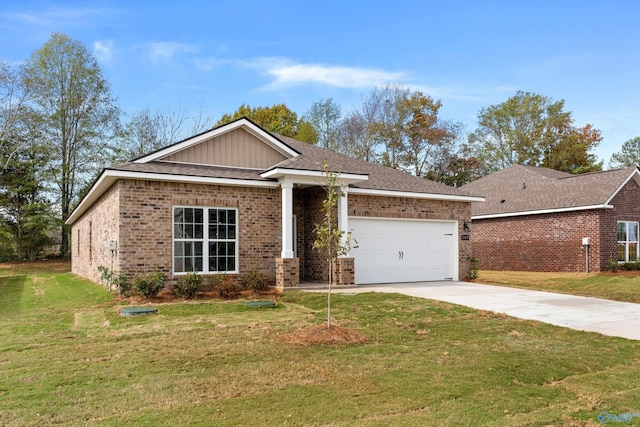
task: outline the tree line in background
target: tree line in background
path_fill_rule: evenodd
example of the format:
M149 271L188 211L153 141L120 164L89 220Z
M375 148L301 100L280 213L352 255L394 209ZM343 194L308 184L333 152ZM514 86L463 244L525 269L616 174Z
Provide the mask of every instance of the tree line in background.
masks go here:
M346 112L330 98L316 101L305 114L299 116L284 104L256 107L241 105L235 112L224 115L217 121L188 109L160 110L144 109L128 117L121 112L95 58L83 44L57 32L48 41L20 66L0 65L0 258L32 259L54 252L63 257L70 255L70 233L64 222L103 168L111 164L128 161L185 138L244 116L271 132L290 137L367 161L377 163L449 185L459 186L513 164L541 166L573 173L596 171L603 167L592 152L602 139L600 132L591 125L576 126L570 112L564 111L564 103L530 92L518 92L506 101L480 110L477 129L468 134L461 124L440 117L441 102L417 90L389 84L363 95L361 104ZM610 167L634 165L640 158L640 140L640 136L624 143L621 151L613 155Z

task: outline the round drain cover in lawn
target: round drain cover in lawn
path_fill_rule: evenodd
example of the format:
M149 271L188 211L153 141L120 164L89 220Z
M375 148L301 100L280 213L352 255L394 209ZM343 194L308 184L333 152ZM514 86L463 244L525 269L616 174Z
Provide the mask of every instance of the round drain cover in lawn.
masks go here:
M149 314L154 314L158 311L157 310L156 308L148 307L129 307L125 308L122 308L119 313L123 316L133 316Z
M246 306L250 307L259 308L266 307L270 307L272 308L276 306L275 302L271 301L250 301L245 303Z

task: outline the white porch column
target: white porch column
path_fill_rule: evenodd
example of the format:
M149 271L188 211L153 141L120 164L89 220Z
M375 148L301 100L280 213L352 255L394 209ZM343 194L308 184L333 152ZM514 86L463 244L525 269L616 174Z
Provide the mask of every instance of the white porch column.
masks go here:
M349 232L348 221L348 186L345 185L340 188L342 192L343 196L338 198L337 211L338 209L338 228L342 231L344 231L341 241L342 246L346 243L347 233Z
M282 191L282 217L281 221L282 225L282 247L281 258L294 258L293 243L293 183L289 181L285 180L280 183Z

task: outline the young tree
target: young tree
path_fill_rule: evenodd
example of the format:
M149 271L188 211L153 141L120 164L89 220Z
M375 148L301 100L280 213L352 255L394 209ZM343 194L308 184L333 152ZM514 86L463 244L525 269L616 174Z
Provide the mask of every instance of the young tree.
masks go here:
M54 172L54 179L60 199L59 203L62 221L67 219L79 190L85 181L94 175L100 164L100 160L111 149L110 142L118 124L119 111L111 94L109 84L103 77L96 60L84 45L61 33L54 33L41 49L35 51L24 66L25 86L33 93L37 113L43 124L42 143L50 148L51 157L48 165ZM69 256L69 229L62 225L61 255Z
M328 299L327 303L328 311L327 328L331 328L331 289L333 278L333 260L335 258L347 255L351 249L351 236L338 228L337 223L336 211L339 198L345 196L337 183L338 175L330 170L328 163L324 160L323 165L326 183L324 188L326 192L326 197L323 201L322 213L323 215L323 221L314 225L314 233L316 237L313 243L313 249L317 250L324 256L328 263Z
M279 104L269 107L261 107L253 108L248 105L242 104L233 114L224 114L214 126L219 126L225 124L242 117L246 117L268 131L300 140L312 144L317 141L317 132L315 132L306 125L308 122L303 118L299 119L296 113L291 110L284 104Z
M516 164L536 166L545 166L574 173L582 171L598 170L601 166L590 152L601 140L600 133L589 125L582 128L574 128L571 113L564 111L564 101L555 101L541 95L519 91L505 102L482 109L479 114L479 128L469 136L469 143L475 146L478 158L484 165L486 174Z
M635 137L624 142L620 151L613 154L609 163L610 168L617 168L633 166L640 164L640 135L639 137Z

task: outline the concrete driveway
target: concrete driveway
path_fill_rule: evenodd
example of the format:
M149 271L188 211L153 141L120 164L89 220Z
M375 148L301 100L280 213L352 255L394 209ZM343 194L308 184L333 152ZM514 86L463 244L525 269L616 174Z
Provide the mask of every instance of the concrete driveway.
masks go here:
M559 326L585 331L597 332L605 335L621 337L629 339L640 340L640 304L626 303L600 299L480 284L475 283L446 281L446 282L401 283L392 284L356 286L342 289L333 287L332 292L341 293L380 292L400 293L406 295L443 301L470 307L509 315L517 318L535 320Z

